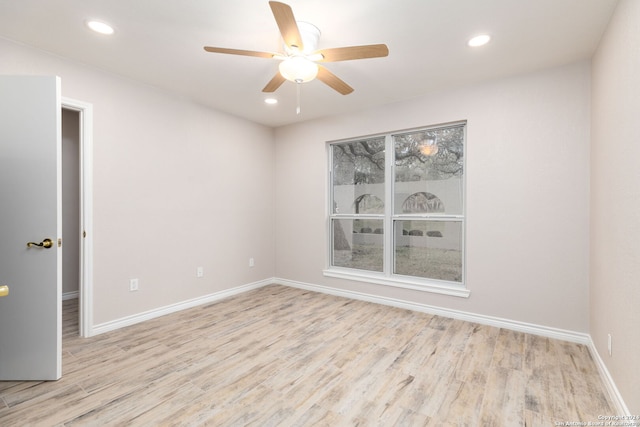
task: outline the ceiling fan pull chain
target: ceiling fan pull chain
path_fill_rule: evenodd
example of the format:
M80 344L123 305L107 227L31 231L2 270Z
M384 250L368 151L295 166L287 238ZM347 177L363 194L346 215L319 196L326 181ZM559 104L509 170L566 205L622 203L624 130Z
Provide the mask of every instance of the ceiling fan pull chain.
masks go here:
M301 84L302 83L298 82L296 84L296 91L297 103L296 114L299 115L301 111L300 102L300 88Z

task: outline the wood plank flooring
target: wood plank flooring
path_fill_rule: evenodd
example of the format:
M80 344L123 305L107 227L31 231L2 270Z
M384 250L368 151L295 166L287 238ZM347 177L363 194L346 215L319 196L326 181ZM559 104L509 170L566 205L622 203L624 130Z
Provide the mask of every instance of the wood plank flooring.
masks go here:
M64 302L63 378L56 382L0 382L0 426L162 426L183 425L248 426L553 426L557 422L597 421L597 416L615 413L586 346L451 319L286 287L271 285L205 306L198 307L83 340L77 336L77 299Z

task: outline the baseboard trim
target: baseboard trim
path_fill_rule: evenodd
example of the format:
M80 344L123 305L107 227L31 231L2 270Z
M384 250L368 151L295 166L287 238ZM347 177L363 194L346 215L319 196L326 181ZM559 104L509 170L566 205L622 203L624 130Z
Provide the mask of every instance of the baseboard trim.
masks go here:
M455 310L380 296L319 285L300 282L279 278L274 278L275 283L287 286L343 297L412 310L425 313L497 327L556 339L588 345L590 338L588 334L533 324L495 317Z
M74 291L70 292L62 293L62 298L63 302L65 300L75 299L79 298L79 291Z
M91 328L89 336L93 336L125 327L190 308L209 303L221 300L228 297L259 288L274 283L274 279L271 278L243 285L217 292L200 297L188 300L129 316L96 325Z
M589 350L599 371L601 377L603 381L616 410L616 414L623 415L631 415L631 414L622 397L602 358L597 350L593 341L590 336L588 346Z

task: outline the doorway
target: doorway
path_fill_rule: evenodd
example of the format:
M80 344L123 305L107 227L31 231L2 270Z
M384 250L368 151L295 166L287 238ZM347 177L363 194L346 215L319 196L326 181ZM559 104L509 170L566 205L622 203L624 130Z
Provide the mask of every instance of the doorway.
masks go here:
M80 175L80 112L63 108L62 113L62 226L63 233L62 237L64 244L63 271L62 300L78 299L80 285Z
M66 98L62 98L61 120L62 124L62 156L61 160L62 178L63 264L62 268L63 284L62 294L63 304L70 304L72 299L76 299L78 306L78 334L83 337L92 336L92 192L92 140L93 119L92 114L92 105L79 101Z

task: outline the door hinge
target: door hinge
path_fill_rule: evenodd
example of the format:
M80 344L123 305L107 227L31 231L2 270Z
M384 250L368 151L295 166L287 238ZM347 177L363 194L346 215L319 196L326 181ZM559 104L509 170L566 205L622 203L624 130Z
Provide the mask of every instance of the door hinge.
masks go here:
M85 238L86 238L87 232L86 234L86 230L83 230L82 237Z
M59 247L63 246L62 245L62 238L58 238L57 241L58 248Z

